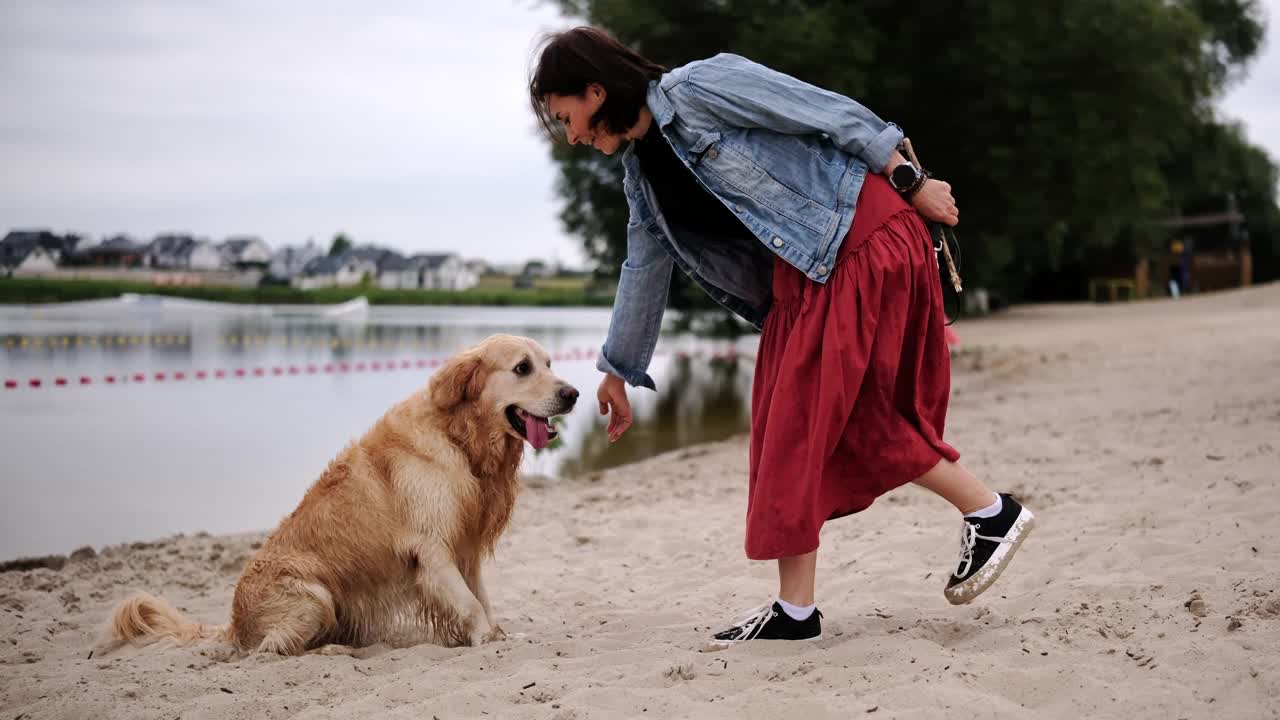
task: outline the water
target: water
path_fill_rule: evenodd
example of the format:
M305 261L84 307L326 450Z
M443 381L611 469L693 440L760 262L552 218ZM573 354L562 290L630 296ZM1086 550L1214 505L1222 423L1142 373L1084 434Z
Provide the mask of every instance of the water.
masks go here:
M433 367L452 353L498 331L534 337L554 356L553 371L583 392L577 411L558 421L562 440L538 454L526 445L525 473L561 478L627 462L697 442L719 439L747 429L754 336L735 343L700 341L688 335L665 334L650 370L660 391L629 390L637 422L622 440L609 446L594 398L600 378L593 358L608 326L608 309L529 308L377 307L329 318L308 309L253 306L241 308L110 302L0 309L0 381L14 380L19 387L0 390L0 559L198 531L222 533L267 529L293 508L332 457L398 401L424 385Z

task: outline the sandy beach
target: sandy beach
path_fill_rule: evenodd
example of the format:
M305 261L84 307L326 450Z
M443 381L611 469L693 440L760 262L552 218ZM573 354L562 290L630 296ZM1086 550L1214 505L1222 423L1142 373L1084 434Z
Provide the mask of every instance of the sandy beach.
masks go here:
M1110 306L1032 306L955 326L964 344L955 359L947 436L971 469L995 488L1014 492L1039 515L1040 525L998 585L972 605L952 608L941 593L958 551L959 519L944 502L912 486L885 497L868 511L827 524L819 558L819 599L826 637L817 643L753 644L718 653L698 652L704 634L774 596L774 565L747 561L742 552L747 438L685 449L633 465L561 482L528 477L514 520L486 574L495 608L512 639L475 648L376 646L348 655L236 656L225 646L155 646L94 654L112 606L136 588L159 594L203 623L224 624L235 579L263 535L217 537L198 533L83 552L60 568L0 572L0 720L51 718L554 718L851 718L992 717L1261 718L1280 714L1280 311L1280 284L1212 295Z

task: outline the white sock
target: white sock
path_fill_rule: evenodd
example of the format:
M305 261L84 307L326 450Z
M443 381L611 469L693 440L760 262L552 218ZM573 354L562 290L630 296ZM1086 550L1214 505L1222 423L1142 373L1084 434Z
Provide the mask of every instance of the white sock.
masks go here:
M794 605L778 597L778 603L787 614L788 616L797 621L803 621L809 618L816 608L816 604L811 604L807 606L800 606Z
M981 509L964 515L967 518L989 518L998 515L1002 509L1002 498L997 494L993 504Z

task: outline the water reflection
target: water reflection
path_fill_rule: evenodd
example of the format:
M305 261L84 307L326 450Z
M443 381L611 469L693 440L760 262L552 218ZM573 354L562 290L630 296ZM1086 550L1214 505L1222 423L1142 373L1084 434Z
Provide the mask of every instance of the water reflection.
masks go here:
M0 559L200 530L218 533L259 530L273 525L294 506L332 457L394 404L423 386L442 359L499 331L533 337L553 355L555 372L584 393L579 408L560 422L562 441L548 452L526 453L525 472L559 478L614 466L698 442L720 439L747 429L754 337L709 343L685 333L664 333L650 371L660 391L631 390L636 425L617 443L609 446L593 395L601 378L593 359L608 326L609 309L377 307L357 321L252 306L241 312L216 313L98 304L37 312L27 308L0 308L0 379L14 386L0 391L0 449L5 459L4 481L0 481Z
M657 400L642 411L637 408L634 424L618 442L610 444L605 429L608 419L594 413L589 428L576 439L577 444L557 448L560 454L559 475L571 476L621 465L694 444L720 440L748 430L750 419L749 407L753 362L740 355L708 359L686 355L672 358L667 365L664 384L659 388ZM631 390L632 397L646 390Z

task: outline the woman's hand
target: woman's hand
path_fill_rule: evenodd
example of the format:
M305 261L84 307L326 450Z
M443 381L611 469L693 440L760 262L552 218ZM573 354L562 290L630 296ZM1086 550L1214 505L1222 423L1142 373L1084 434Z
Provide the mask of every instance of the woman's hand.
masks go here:
M624 381L619 377L606 373L598 388L597 395L601 415L610 414L607 429L610 442L615 442L632 425L632 410L628 399Z
M912 197L910 201L914 208L928 220L941 222L950 226L958 225L958 210L949 183L928 178L921 187Z

